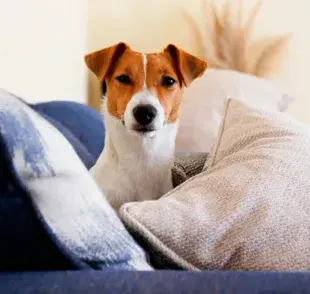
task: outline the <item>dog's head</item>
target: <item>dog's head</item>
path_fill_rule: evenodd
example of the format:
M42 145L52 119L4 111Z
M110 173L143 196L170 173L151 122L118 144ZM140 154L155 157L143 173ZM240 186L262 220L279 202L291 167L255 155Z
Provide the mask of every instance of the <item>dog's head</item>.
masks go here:
M179 119L182 94L182 88L189 85L193 80L201 75L207 67L207 63L179 49L173 45L169 45L160 53L145 54L136 52L132 50L124 43L120 43L115 45L89 54L85 56L85 60L88 67L98 78L101 83L103 94L106 100L106 109L109 114L123 123L124 127L130 132L141 135L154 134L167 124L175 123Z

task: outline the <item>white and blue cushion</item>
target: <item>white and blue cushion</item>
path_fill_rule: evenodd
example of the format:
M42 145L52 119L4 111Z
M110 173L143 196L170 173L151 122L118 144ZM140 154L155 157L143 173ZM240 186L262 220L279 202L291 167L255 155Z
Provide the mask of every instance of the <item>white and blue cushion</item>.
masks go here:
M0 270L27 270L76 269L90 268L95 269L108 269L150 270L145 253L129 234L87 171L96 161L104 146L104 126L100 114L86 106L70 102L52 102L34 105L29 105L14 95L0 89L0 244Z

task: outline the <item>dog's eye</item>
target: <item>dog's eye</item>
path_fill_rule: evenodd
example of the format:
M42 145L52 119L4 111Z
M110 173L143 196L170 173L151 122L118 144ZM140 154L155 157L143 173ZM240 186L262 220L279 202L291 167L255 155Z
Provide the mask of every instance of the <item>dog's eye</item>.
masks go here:
M130 76L125 75L121 75L115 78L121 83L124 84L130 84L131 82L130 78L128 77Z
M161 85L165 87L170 87L175 84L176 81L172 78L168 76L164 76L161 81Z
M104 96L105 96L107 91L107 86L105 81L104 80L101 86L102 94Z

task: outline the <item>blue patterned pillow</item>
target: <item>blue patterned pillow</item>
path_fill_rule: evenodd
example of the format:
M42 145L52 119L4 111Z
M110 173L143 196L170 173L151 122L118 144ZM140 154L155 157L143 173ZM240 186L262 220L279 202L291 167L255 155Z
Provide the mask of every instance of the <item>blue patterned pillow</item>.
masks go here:
M10 222L14 221L14 217L6 218L5 214L13 213L6 205L8 197L7 190L24 191L16 201L24 203L24 207L33 208L35 212L33 216L53 242L57 250L59 250L79 268L87 268L101 269L105 268L141 270L152 270L146 259L145 252L136 244L102 194L89 174L87 168L91 166L101 150L90 143L85 145L87 138L70 131L70 125L80 125L92 123L82 118L83 112L87 112L87 106L78 106L81 110L75 113L77 120L64 124L66 114L64 110L63 122L53 118L53 113L47 105L35 106L30 106L15 96L4 91L0 90L0 141L2 161L0 191L0 240L7 240L3 228L12 227L12 223L3 223L4 220ZM27 232L28 228L14 226L14 234L19 234L19 239L20 244L6 244L5 248L0 248L0 258L11 255L10 248L24 248L27 238L22 237L23 232ZM38 251L45 251L40 245L40 240L36 240ZM8 178L7 173L11 174L12 181L4 180ZM7 259L6 267L10 269L10 263ZM57 109L62 109L59 103ZM15 218L20 218L18 213Z

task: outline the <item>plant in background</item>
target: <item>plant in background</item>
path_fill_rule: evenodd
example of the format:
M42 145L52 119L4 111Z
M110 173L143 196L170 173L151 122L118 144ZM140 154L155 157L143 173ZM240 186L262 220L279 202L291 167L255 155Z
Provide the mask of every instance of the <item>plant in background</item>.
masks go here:
M279 69L285 55L288 43L292 34L288 34L277 36L270 36L252 41L253 31L256 17L261 7L263 1L258 1L246 20L244 17L244 13L242 0L238 0L238 5L233 6L235 1L226 0L221 10L217 9L214 3L209 0L202 0L202 9L205 16L204 20L205 34L196 21L187 11L183 10L183 15L193 31L204 55L203 57L207 60L210 67L222 69L231 69L261 77L265 77L273 73Z

